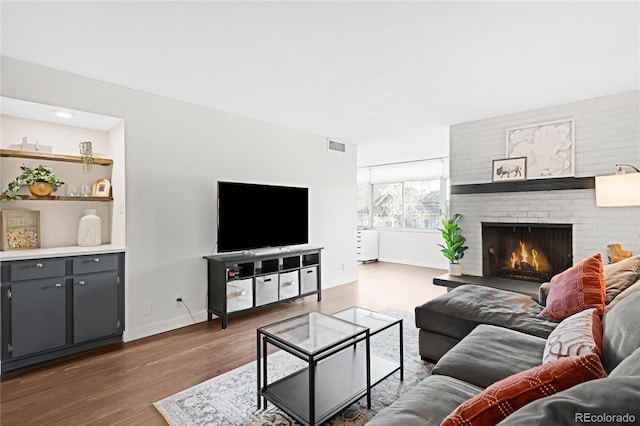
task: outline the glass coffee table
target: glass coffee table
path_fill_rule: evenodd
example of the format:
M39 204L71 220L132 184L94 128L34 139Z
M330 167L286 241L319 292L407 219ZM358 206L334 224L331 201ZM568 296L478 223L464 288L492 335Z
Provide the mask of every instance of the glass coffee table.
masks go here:
M371 359L371 366L372 382L371 387L398 371L400 372L400 380L403 381L404 362L403 361L403 320L358 307L352 307L345 310L331 315L334 317L342 319L361 326L369 328L370 337L373 341L375 335L393 327L398 327L398 352L397 361L378 354L372 348Z
M328 315L316 312L301 315L266 326L257 329L257 408L266 408L268 400L303 424L314 425L324 422L343 409L366 396L368 409L371 405L371 388L394 372L400 370L402 380L402 320L382 315L359 308L351 308L333 315ZM267 350L270 344L304 361L305 367L270 383L268 378ZM370 336L397 325L400 331L399 348L399 363L371 354Z

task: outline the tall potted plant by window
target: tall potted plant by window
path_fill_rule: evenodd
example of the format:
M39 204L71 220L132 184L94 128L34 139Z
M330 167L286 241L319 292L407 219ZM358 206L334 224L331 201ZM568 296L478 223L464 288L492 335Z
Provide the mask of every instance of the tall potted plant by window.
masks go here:
M464 256L464 252L469 248L463 244L467 241L460 233L460 229L458 222L462 216L461 214L454 214L451 218L443 217L441 221L442 224L442 228L438 228L444 240L444 244L437 244L441 247L441 251L445 257L449 260L449 274L455 276L462 276L462 266L459 262Z

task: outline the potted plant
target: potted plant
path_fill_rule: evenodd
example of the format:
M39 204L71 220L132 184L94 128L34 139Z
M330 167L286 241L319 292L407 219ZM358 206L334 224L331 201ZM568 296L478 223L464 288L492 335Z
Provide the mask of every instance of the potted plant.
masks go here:
M86 173L91 172L94 160L93 156L92 143L91 141L84 141L79 143L79 148L82 159L83 165L83 171Z
M57 179L49 167L40 165L34 169L29 168L23 164L20 168L22 169L22 173L12 182L8 184L8 189L2 193L9 200L19 200L22 198L16 193L23 187L28 186L31 193L38 196L47 196L56 190L65 183Z
M441 247L441 251L449 261L449 271L450 275L458 276L462 276L462 266L458 261L464 257L464 252L469 248L463 244L467 241L460 233L458 222L462 215L460 214L454 214L451 218L443 217L441 222L443 226L442 228L438 228L444 240L445 244L437 244Z

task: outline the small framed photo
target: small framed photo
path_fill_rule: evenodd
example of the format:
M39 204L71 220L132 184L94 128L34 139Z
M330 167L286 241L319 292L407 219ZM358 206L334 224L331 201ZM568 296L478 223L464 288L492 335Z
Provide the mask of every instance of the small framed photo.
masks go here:
M40 248L40 212L31 210L4 210L0 213L2 217L2 234L1 249L5 251L12 250Z
M110 197L110 192L111 186L109 180L105 179L99 179L94 182L91 195L94 197Z
M527 157L519 157L515 158L510 158L493 160L492 173L492 182L500 182L509 181L526 180L526 167Z

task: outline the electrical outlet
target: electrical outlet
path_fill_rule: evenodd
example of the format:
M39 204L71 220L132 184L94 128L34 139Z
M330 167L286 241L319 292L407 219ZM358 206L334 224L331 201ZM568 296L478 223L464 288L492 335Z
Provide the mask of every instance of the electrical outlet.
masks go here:
M181 308L183 306L182 297L179 293L176 297L176 308Z
M146 316L151 315L152 311L152 306L151 302L147 302L143 304L143 312L144 316Z

